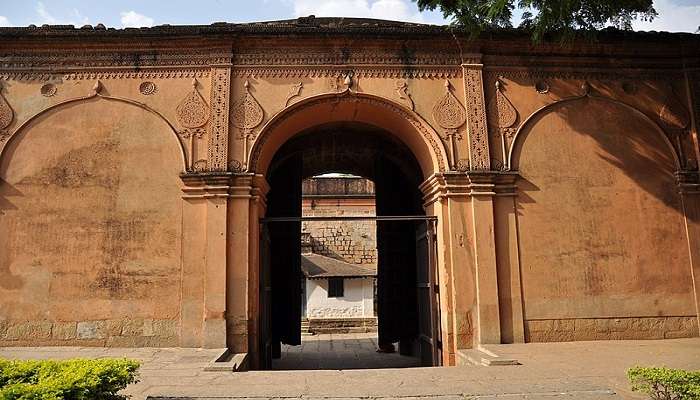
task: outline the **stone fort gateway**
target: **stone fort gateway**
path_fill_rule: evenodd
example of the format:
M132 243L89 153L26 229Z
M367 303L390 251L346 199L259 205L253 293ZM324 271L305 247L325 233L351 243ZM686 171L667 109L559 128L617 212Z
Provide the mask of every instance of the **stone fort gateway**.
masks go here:
M495 343L698 337L700 296L700 194L698 130L700 114L700 35L601 31L596 41L533 44L529 36L519 31L492 31L470 41L466 33L446 27L363 19L306 17L288 21L122 29L62 26L0 28L0 346L75 346L224 348L247 355L250 368L267 369L283 344L300 343L300 275L302 180L333 171L369 178L375 185L377 266L378 338L419 356L424 365L455 365L459 350Z

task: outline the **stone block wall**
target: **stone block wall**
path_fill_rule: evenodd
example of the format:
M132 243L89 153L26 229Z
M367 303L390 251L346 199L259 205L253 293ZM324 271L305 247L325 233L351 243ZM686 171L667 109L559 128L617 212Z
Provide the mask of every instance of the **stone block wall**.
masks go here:
M647 339L666 339L690 337L698 337L698 325L696 316L687 316L683 317L650 317L614 318L559 319L533 320L525 321L525 329L526 341L533 342L548 342L594 340L624 340Z
M319 254L356 264L376 264L377 260L376 239L376 225L374 221L336 221L330 222L310 221L303 224L302 230L310 234L311 249L313 253Z
M178 324L177 320L155 319L136 319L122 319L62 322L58 321L24 321L0 320L0 346L53 346L57 345L78 346L139 347L178 347Z
M374 189L372 181L362 178L351 177L349 178L312 178L304 181L303 188L302 216L338 217L349 216L376 216ZM376 264L377 260L376 222L372 220L333 220L331 221L305 221L302 225L302 232L309 235L310 249L313 253L319 254L356 264Z

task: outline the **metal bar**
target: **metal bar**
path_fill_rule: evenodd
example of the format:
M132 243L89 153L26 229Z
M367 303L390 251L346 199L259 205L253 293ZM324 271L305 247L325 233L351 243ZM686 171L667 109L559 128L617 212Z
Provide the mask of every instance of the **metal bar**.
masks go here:
M260 223L289 222L318 221L332 221L355 220L382 221L437 221L437 216L307 216L305 217L277 217L261 218Z

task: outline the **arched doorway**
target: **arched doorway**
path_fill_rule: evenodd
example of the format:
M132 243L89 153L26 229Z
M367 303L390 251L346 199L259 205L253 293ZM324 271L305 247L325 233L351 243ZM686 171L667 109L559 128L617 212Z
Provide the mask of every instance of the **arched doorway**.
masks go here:
M272 357L278 355L280 343L300 344L300 303L288 299L300 299L299 275L301 210L301 180L325 172L351 173L371 179L376 185L378 271L377 300L378 305L379 343L399 343L399 352L420 357L422 365L439 365L441 361L435 257L434 217L427 215L420 186L428 177L442 169L443 155L430 150L431 132L407 110L399 109L399 115L377 108L378 100L343 95L317 102L315 108L330 107L326 112L315 112L305 107L281 120L272 119L267 128L276 131L261 137L252 152L250 166L263 174L270 186L267 198L267 209L260 228L260 254L259 331L257 336L258 368L270 367ZM424 132L419 131L414 124L419 124Z

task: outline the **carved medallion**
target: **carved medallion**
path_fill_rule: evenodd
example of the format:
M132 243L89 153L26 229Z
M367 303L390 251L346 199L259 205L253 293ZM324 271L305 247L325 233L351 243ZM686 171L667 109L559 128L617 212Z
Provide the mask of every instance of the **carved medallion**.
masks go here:
M240 172L244 171L245 168L242 162L238 160L233 160L229 162L228 167L229 171L234 172Z
M154 82L148 81L143 81L139 86L139 90L141 94L146 95L151 95L155 93L157 89L157 87Z
M176 109L176 116L181 126L188 129L200 128L206 124L209 118L209 107L202 96L197 92L197 82L195 78L192 82L193 89L179 104Z
M41 86L40 91L41 95L45 97L50 97L54 96L57 92L57 88L54 84L48 83Z
M245 92L243 96L237 101L233 108L232 115L232 122L234 126L241 130L241 138L251 138L252 130L262 123L264 116L264 111L249 89L250 83L246 80L244 84Z
M407 92L408 88L407 82L404 80L397 80L396 83L396 92L401 102L408 108L414 111L414 103L411 95Z
M466 120L466 114L464 109L452 92L450 82L445 80L445 94L435 105L433 109L433 118L438 125L444 129L449 130L455 130L462 126Z

